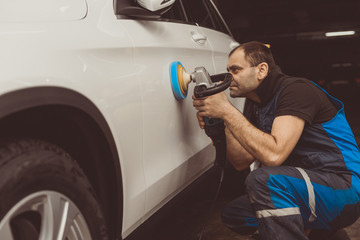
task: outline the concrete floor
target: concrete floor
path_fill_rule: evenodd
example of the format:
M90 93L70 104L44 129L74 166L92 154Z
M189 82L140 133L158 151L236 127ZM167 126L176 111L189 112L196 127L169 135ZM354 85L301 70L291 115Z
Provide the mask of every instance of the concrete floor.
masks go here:
M205 187L200 189L194 194L185 199L181 205L171 213L172 215L165 219L158 228L154 229L153 234L147 239L156 240L198 240L205 222L206 222L206 225L202 240L222 240L229 239L238 240L253 239L247 236L240 236L227 229L221 222L220 213L223 206L232 199L243 192L243 189L235 189L228 184L231 179L225 178L223 187L220 192L218 199L211 212L210 210L218 187L219 174L216 174L207 182Z
M207 183L205 187L201 189L194 195L189 196L178 208L171 212L172 215L161 223L159 227L153 229L152 234L145 239L154 240L199 240L200 233L205 221L207 223L202 240L251 240L252 238L248 236L241 236L234 233L221 224L220 213L223 206L230 201L244 192L242 181L244 180L242 175L231 170L228 173L225 177L222 188L218 199L212 212L210 213L209 208L213 201L217 189L219 176L215 176ZM345 89L343 93L339 92L340 96L345 96L344 98L338 97L344 102L346 115L356 137L358 144L360 144L360 113L359 109L360 97L360 91L351 92ZM360 219L349 227L345 229L351 240L360 240ZM345 90L353 94L344 94Z

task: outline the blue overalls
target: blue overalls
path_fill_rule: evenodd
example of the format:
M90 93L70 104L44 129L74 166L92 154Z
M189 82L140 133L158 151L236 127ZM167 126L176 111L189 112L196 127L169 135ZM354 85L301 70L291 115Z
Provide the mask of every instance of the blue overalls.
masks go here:
M351 129L346 120L342 102L329 95L338 110L336 116L329 121L321 124L306 125L300 138L292 153L282 166L276 167L262 167L250 173L245 181L247 195L234 200L225 207L222 214L224 224L232 230L241 234L251 233L258 229L261 239L275 240L280 239L290 240L295 239L308 239L304 230L309 228L313 229L336 230L350 225L358 219L360 212L360 152ZM276 101L282 89L281 86L270 102L265 106L259 108L259 129L270 134L276 108Z

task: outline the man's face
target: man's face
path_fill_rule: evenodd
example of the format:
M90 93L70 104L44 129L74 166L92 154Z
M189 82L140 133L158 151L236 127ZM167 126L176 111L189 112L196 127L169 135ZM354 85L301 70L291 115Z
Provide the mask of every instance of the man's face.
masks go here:
M228 71L232 74L233 80L230 86L230 97L247 97L249 94L254 93L255 89L259 86L260 82L258 79L258 66L251 67L250 62L246 61L244 52L242 49L238 49L230 56L228 60L227 67Z

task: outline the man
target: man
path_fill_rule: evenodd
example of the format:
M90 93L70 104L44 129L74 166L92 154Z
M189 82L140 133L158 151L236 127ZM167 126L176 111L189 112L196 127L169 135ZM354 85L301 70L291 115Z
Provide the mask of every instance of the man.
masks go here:
M225 207L222 215L224 224L235 232L242 234L254 233L257 229L261 239L276 240L308 239L309 232L313 229L311 234L318 234L320 229L326 233L350 225L358 218L360 210L360 153L351 130L344 116L343 104L313 83L305 79L287 76L276 66L269 48L262 43L250 42L241 45L229 54L227 68L234 78L230 86L230 97L247 97L244 112L246 117L229 102L224 92L201 99L193 98L193 105L198 111L197 115L200 127L204 128L203 117L220 118L224 120L227 145L227 158L236 169L240 170L257 165L262 165L249 174L245 182L247 195L234 200Z

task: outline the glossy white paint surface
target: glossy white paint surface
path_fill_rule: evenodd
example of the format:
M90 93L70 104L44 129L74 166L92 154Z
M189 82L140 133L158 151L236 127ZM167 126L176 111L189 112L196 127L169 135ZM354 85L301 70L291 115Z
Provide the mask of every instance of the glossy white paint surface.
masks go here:
M208 158L194 160L190 167L189 159L211 143L209 139L198 126L191 98L193 86L190 86L190 90L186 99L178 102L173 95L169 75L169 66L172 61L181 61L186 69L191 72L199 64L207 68L210 73L214 73L211 46L207 41L202 44L198 44L192 39L192 35L198 31L197 26L156 21L151 22L141 21L135 22L128 26L132 30L130 34L136 47L134 52L141 89L143 104L143 161L147 188L146 201L146 209L147 216L166 202L178 189L182 188L196 176L210 165L213 159L210 152ZM142 31L145 27L146 31ZM210 148L208 151L214 150Z
M172 61L181 61L188 72L193 71L195 67L203 66L212 74L223 72L226 68L227 55L233 40L224 34L190 25L156 21L140 21L117 19L113 10L113 2L109 0L45 0L24 1L15 0L0 1L0 63L1 67L0 80L0 95L16 90L39 86L57 86L71 89L84 95L96 105L108 122L117 146L122 171L124 203L123 208L123 237L125 237L157 210L210 167L214 158L214 150L205 134L198 126L191 98L194 85L191 85L187 98L180 102L175 100L170 84L169 65ZM26 7L26 11L17 9L15 2ZM206 41L200 37L206 35ZM242 101L237 103L241 107Z
M18 22L49 21L61 21L76 20L81 19L85 17L87 13L87 7L86 0L0 0L0 22Z

